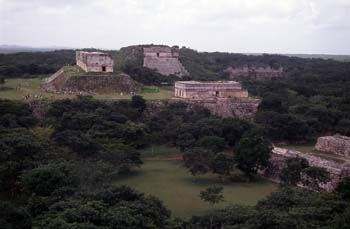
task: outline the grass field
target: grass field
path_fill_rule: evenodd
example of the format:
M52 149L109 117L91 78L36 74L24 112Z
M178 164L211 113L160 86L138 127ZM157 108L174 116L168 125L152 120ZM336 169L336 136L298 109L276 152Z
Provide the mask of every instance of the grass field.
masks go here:
M22 99L25 95L30 95L31 97L40 96L44 98L52 100L68 98L74 98L76 95L70 95L47 93L40 90L40 85L42 78L34 78L32 79L7 79L4 85L0 86L0 98L5 99L17 100ZM168 99L172 97L172 90L167 87L159 87L151 86L153 87L144 86L140 94L139 95L143 96L147 100ZM130 99L132 95L124 95L122 96L118 93L114 93L112 94L94 94L93 97L100 99L106 100L121 99Z
M315 142L311 142L313 143L301 144L293 144L295 145L287 144L278 144L275 146L288 149L298 151L305 153L310 153L314 150Z
M128 185L142 192L156 196L161 199L164 203L172 212L174 217L179 217L186 218L196 214L202 214L210 210L210 206L199 198L200 191L211 185L216 184L224 187L224 192L225 202L215 206L218 208L233 204L253 205L277 189L277 184L264 179L259 179L255 182L249 183L232 182L228 183L221 183L217 176L211 175L196 177L191 176L183 166L181 161L146 160L140 169L135 170L132 174L119 178L112 183L115 185ZM168 148L165 146L155 146L145 150L141 156L155 158L163 156L170 156L177 155L180 153L174 148Z

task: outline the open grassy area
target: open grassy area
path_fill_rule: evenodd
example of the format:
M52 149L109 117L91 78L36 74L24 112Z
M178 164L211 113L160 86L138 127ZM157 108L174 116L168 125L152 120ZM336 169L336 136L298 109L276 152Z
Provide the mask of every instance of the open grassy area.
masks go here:
M315 142L310 142L312 143L302 144L276 144L277 147L285 148L288 149L298 151L305 153L310 153L314 150Z
M7 79L4 85L0 86L0 98L5 99L17 100L22 99L29 94L33 98L35 96L52 100L68 98L74 98L76 95L55 94L51 93L47 93L40 90L41 78L26 79ZM167 87L149 87L145 86L140 94L142 96L147 100L151 100L168 99L172 97L172 91ZM121 95L118 93L113 93L111 94L94 94L93 96L98 99L110 100L117 99L129 99L133 96L129 95Z
M277 189L277 184L271 182L263 179L258 180L252 183L242 183L238 182L222 184L217 176L207 175L195 178L188 173L186 169L182 167L182 161L146 161L142 167L130 175L118 179L114 181L114 185L128 185L142 192L156 196L161 199L172 212L174 217L181 217L185 218L195 214L202 214L211 209L210 206L199 198L200 191L211 185L216 184L224 187L224 192L225 202L218 205L216 207L223 207L232 204L255 205L257 201L262 199Z

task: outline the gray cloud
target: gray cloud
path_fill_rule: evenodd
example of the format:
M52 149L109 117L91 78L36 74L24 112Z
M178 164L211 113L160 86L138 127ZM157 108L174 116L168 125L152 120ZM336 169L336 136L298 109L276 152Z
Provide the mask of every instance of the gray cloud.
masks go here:
M131 44L152 43L175 44L189 46L198 50L240 52L316 53L329 53L350 54L350 49L348 42L350 35L350 22L347 18L350 11L350 0L344 0L214 0L180 0L174 1L164 0L30 0L0 0L0 43L39 46L57 45L61 46L82 47L117 48Z

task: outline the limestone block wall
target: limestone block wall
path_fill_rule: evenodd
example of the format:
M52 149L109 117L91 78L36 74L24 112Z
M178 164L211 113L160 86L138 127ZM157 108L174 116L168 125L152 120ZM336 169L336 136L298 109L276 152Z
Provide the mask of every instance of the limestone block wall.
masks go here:
M304 158L308 161L311 166L315 166L319 167L324 168L329 172L331 177L331 181L325 184L322 184L321 187L326 191L331 191L335 189L339 181L346 177L350 175L350 165L344 162L338 162L322 158L308 153L304 153L287 149L276 147L274 147L272 153L269 163L269 166L264 170L259 173L273 180L278 181L283 168L284 168L287 158L299 157Z
M206 108L213 114L217 115L221 117L232 117L241 118L249 120L253 120L259 104L261 100L248 98L243 99L221 99L223 100L218 99L217 101L213 100L191 100L176 98L169 100L159 100L147 101L147 113L152 114L161 111L163 107L170 103L178 103L180 102L187 105L187 109L191 109L196 106L201 106Z
M235 81L211 81L207 82L201 81L176 81L175 84L175 96L178 97L192 99L199 99L222 98L235 98L233 97L243 98L248 97L248 91L242 89L241 84Z
M157 70L160 74L168 76L171 75L176 75L181 76L188 75L188 72L178 59L173 57L169 57L163 58L165 57L158 58L160 57L154 57L146 56L145 58L144 56L144 61L143 66L148 68Z
M337 135L333 135L335 136L329 136L319 137L315 146L315 149L320 151L333 153L348 158L350 158L350 137L343 136Z
M76 56L76 64L86 72L113 72L113 68L114 62L112 58L108 55L104 53L98 52L91 52L77 51Z
M65 83L67 80L67 79L64 73L63 69L61 69L48 78L43 82L42 82L40 86L42 90L47 92L54 93L58 91Z
M278 69L274 69L269 66L265 67L258 67L254 66L248 67L247 66L235 68L230 66L225 69L225 70L229 75L231 79L238 79L241 77L258 80L265 80L275 78L283 77L283 69L282 67Z
M94 93L98 94L119 93L128 94L132 93L136 93L140 91L140 86L127 75L122 74L120 75L101 75L93 76L89 75L85 76L76 76L69 79L61 90L62 93L72 93L76 94L81 93Z

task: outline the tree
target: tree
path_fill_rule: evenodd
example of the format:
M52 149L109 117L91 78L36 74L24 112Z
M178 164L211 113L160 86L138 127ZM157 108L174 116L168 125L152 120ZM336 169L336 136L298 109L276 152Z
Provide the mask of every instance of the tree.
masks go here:
M54 164L44 165L38 168L32 170L23 175L22 180L23 185L25 189L34 194L41 196L48 196L54 191L62 187L69 186L75 187L78 183L78 180L76 176L72 174L72 173L66 164L62 163L57 163L59 164Z
M145 99L141 96L137 95L133 95L135 96L132 96L131 102L131 106L136 109L140 112L143 112L146 108L146 103Z
M339 182L335 190L336 192L340 194L343 199L348 200L350 199L350 177L346 177L341 181Z
M302 175L305 169L309 168L309 164L307 160L303 158L297 157L295 158L289 158L287 159L285 167L282 169L280 177L281 182L285 185L291 185L295 186L296 185L300 182L302 181Z
M211 169L213 172L214 173L225 176L229 176L233 170L234 168L234 160L232 156L225 155L224 153L219 153L218 155L217 153L211 161L211 166L210 164Z
M1 228L8 229L16 229L14 228L23 229L31 229L32 227L32 222L30 214L24 209L25 208L15 206L8 202L6 202L0 201L0 222Z
M243 135L242 139L239 142L237 149L235 150L234 159L236 163L238 168L242 171L250 178L255 174L256 174L259 169L265 168L268 164L269 159L271 154L272 148L271 144L265 140L258 129L252 129Z
M200 174L204 174L210 171L210 164L209 166L212 156L213 158L213 153L209 151L202 148L194 148L185 152L183 155L184 165L190 172L193 176L199 175Z
M219 137L215 136L205 136L201 138L196 142L196 144L199 148L200 147L207 149L215 153L221 152L226 148L227 144L224 138Z
M211 186L200 192L200 197L203 201L207 202L213 207L214 205L224 201L223 191L223 187L217 186ZM213 228L213 216L211 213L210 220L210 228Z
M185 149L192 147L195 142L195 140L192 134L190 133L183 133L179 135L176 140L176 145L180 147L180 149L182 152L186 150Z
M315 167L317 166L313 166L306 169L305 170L302 181L303 185L307 186L314 190L319 192L321 189L321 185L326 183L330 181L330 174L325 168Z

